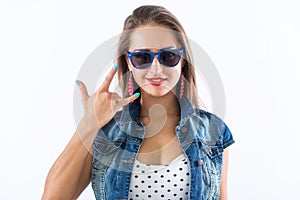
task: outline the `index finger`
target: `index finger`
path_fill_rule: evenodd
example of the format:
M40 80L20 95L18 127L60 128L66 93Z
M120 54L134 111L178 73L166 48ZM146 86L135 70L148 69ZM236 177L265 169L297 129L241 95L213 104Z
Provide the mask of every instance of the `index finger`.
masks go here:
M108 91L109 87L114 76L117 71L118 65L116 64L109 72L104 81L100 87L99 90L104 91L102 90L107 91Z

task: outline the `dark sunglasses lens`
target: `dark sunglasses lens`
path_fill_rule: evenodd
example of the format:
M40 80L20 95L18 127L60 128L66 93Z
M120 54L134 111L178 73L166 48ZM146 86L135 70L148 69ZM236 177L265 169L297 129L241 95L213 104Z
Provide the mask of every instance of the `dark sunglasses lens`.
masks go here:
M145 67L150 64L151 58L150 54L141 52L142 53L138 53L132 56L132 62L136 68L141 68Z
M176 52L170 51L165 51L167 52L162 52L160 55L160 59L162 63L162 64L167 66L172 67L178 64L178 63L180 59L180 55Z

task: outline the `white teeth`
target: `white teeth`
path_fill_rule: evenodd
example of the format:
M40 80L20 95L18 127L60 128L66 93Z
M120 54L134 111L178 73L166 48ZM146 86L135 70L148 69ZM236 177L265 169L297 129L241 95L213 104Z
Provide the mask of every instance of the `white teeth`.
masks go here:
M159 78L155 79L151 78L152 79L148 79L149 81L158 83L164 81L166 79Z
M152 79L153 82L160 82L160 79Z

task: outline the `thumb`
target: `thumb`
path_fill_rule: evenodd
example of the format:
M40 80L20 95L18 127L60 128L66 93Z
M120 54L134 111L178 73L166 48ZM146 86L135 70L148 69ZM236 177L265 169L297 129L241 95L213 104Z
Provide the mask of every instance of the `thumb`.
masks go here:
M89 96L87 90L87 89L84 83L78 80L75 81L78 86L80 90L82 100L87 100L85 99L89 98Z

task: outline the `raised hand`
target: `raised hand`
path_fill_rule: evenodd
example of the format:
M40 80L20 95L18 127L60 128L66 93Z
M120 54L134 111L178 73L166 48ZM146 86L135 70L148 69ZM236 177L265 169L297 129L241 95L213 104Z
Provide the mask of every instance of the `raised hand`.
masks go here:
M80 88L81 98L84 110L84 115L83 117L85 122L87 122L86 126L91 129L96 127L100 128L110 121L116 112L123 106L129 103L139 97L140 93L136 93L128 98L123 99L116 93L108 91L110 85L113 78L117 71L117 65L112 68L99 88L93 95L89 96L85 84L82 82L77 80L76 82Z

